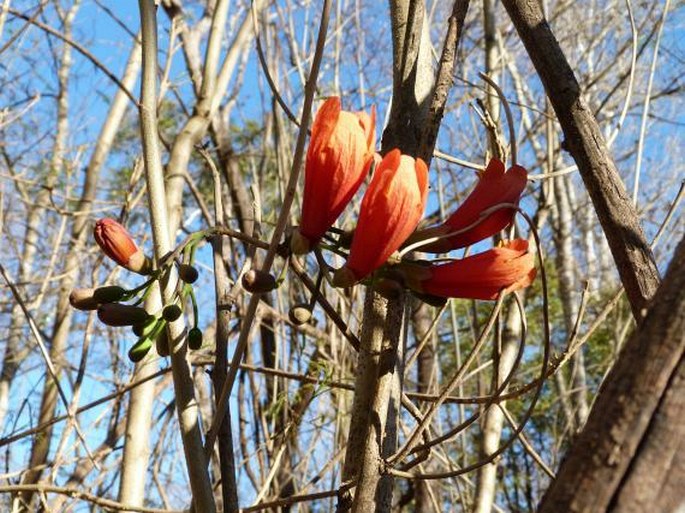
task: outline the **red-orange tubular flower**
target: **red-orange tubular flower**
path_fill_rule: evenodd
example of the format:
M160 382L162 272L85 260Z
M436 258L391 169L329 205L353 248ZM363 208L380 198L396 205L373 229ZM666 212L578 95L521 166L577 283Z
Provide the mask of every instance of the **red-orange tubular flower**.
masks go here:
M442 238L435 242L416 248L421 251L439 253L468 246L493 235L501 230L511 223L516 211L508 207L496 210L481 220L482 213L486 210L501 203L508 203L517 204L526 185L527 179L527 170L521 166L515 165L505 172L505 165L499 159L492 159L482 173L476 186L463 203L441 226L420 231L412 238L412 242L434 236L442 236L461 230L465 230L450 237ZM466 228L480 220L473 228Z
M150 260L136 244L126 229L119 223L113 219L109 218L105 218L96 222L94 230L94 239L105 254L119 265L131 271L141 274L148 274L152 271Z
M402 271L407 286L417 292L434 296L489 300L496 299L500 291L511 292L529 286L535 278L534 255L528 252L528 241L521 239L516 239L496 248L462 259L443 264L421 267L412 263L402 267Z
M341 110L341 102L339 97L331 97L325 101L317 113L312 128L311 138L306 158L301 224L291 238L291 248L294 253L301 254L308 252L334 223L361 185L373 161L375 138L375 109L371 110L371 115L361 112L354 113Z
M399 148L389 152L378 165L361 204L358 222L351 245L349 257L344 267L336 271L333 283L337 286L349 286L364 278L386 262L390 255L398 249L415 229L423 215L428 191L428 172L426 164L420 159L401 154Z

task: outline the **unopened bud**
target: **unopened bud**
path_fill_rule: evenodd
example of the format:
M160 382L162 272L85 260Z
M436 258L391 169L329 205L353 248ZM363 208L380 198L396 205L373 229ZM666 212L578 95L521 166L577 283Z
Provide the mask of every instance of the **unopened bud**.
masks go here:
M194 283L198 279L199 275L198 271L194 266L187 264L182 264L178 266L178 270L179 278L184 282L190 284Z
M156 349L158 354L163 357L169 356L170 352L169 341L167 331L166 329L162 329L158 335L155 340Z
M98 318L105 324L111 326L132 326L146 321L151 316L144 308L116 303L107 303L98 306Z
M350 287L357 283L357 279L352 270L345 266L335 271L332 282L335 287L346 288Z
M148 337L143 337L133 346L129 349L128 355L129 359L133 362L138 362L142 360L147 354L151 348L152 344L152 340Z
M100 303L95 299L94 294L96 289L90 288L82 288L80 289L73 289L70 294L69 299L71 306L77 309L87 311L97 309Z
M99 303L108 303L115 302L120 300L124 297L127 292L127 290L119 286L107 286L103 287L100 287L95 290L93 295Z
M269 292L275 288L276 288L276 280L271 274L260 270L252 269L245 273L242 278L242 284L245 290L252 293L264 293Z
M312 313L310 309L309 305L301 304L295 304L289 311L288 315L290 320L294 325L299 326L308 323L312 317Z
M197 350L201 348L203 343L203 336L202 332L199 328L195 327L189 331L188 336L188 347L192 350Z
M182 315L182 310L179 306L175 304L171 304L164 307L162 312L162 316L167 322L172 322L178 319Z
M97 221L94 230L94 237L97 243L105 254L119 265L139 274L146 275L152 273L152 262L138 247L126 229L119 223L113 219L105 218Z

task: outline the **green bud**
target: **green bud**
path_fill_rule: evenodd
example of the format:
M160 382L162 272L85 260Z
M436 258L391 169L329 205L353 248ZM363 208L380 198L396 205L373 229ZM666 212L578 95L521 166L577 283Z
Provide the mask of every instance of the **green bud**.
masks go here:
M203 343L203 336L202 332L199 328L195 327L189 331L188 336L188 347L192 350L196 350L201 348Z
M133 362L138 362L142 360L148 353L152 346L152 340L148 337L141 337L138 341L134 346L132 346L128 353L129 359Z
M162 312L162 316L167 322L172 322L178 319L183 313L181 308L176 304L172 304L164 307Z
M151 316L143 322L133 325L132 330L135 335L139 337L148 336L155 330L159 321L157 317Z
M163 357L169 356L170 352L167 330L163 328L157 336L155 340L156 349L158 354Z
M191 284L196 282L199 276L197 269L193 266L188 264L182 264L178 266L178 271L179 277L182 281L186 283Z
M94 290L93 297L100 303L109 303L116 302L120 300L124 297L127 292L127 290L119 286L106 286L104 287L100 287Z
M310 321L312 314L309 305L303 304L295 304L289 311L289 318L292 323L297 326L303 325Z

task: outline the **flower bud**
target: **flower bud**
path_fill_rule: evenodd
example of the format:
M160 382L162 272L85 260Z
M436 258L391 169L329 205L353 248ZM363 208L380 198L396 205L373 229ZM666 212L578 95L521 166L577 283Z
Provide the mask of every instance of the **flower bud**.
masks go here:
M71 291L69 298L69 300L72 307L83 311L96 310L100 304L94 296L95 290L97 289L89 288L78 288Z
M242 284L245 290L252 293L264 293L269 292L275 288L276 288L276 279L270 274L260 270L252 269L245 273L242 278Z
M111 326L132 326L146 321L150 315L144 308L117 303L107 303L99 306L97 310L98 318L105 324Z
M127 290L119 286L106 286L104 287L100 287L94 290L93 297L100 303L109 303L119 301L124 297L127 292Z
M196 350L201 348L203 343L203 336L202 332L199 328L195 327L189 331L188 336L188 347L192 350Z
M289 311L288 315L290 320L294 325L299 326L305 324L310 321L312 314L309 305L303 304L295 304Z
M199 276L197 269L191 265L187 264L179 264L178 269L179 278L184 282L190 284L195 283Z
M163 357L169 356L170 352L168 335L166 329L162 329L157 336L155 340L156 349L158 354Z
M135 345L131 347L128 353L129 359L133 362L138 362L142 360L147 354L151 348L152 344L152 340L148 337L141 337Z
M126 229L115 220L109 218L105 218L97 221L94 230L94 237L97 243L105 254L119 265L131 271L145 275L149 274L152 270L152 264L150 260L136 244Z
M171 322L175 321L180 317L182 313L182 309L176 304L172 304L164 307L162 312L162 316L166 321Z

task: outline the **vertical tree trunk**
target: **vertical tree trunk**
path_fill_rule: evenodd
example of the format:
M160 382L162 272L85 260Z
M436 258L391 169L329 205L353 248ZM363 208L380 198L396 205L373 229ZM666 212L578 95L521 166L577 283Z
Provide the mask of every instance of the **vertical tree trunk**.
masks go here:
M647 307L660 281L657 267L641 226L635 209L627 193L594 115L581 95L577 80L546 20L540 4L523 0L502 0L547 92L566 137L565 144L575 161L591 198L608 241L635 318L639 320Z
M59 62L56 125L57 129L53 146L48 183L54 183L63 171L65 150L68 137L69 76L72 63L72 47L63 43ZM59 377L64 364L63 354L65 350L70 329L72 311L68 299L69 291L63 288L70 285L68 278L63 286L58 302L52 334L49 354L55 366L55 377ZM46 462L51 443L52 425L34 438L28 465L29 471L22 477L22 484L36 484L42 473L41 467ZM57 401L57 387L55 381L46 373L37 423L42 424L53 417ZM77 0L67 12L63 21L65 34L70 38L74 18L81 3ZM20 511L31 511L32 492L28 491L20 494ZM40 233L36 225L35 240ZM48 200L46 195L43 199Z
M561 301L565 327L567 335L572 332L578 315L580 299L574 252L574 245L572 229L573 225L573 214L568 189L570 185L567 176L558 176L554 178L555 196L556 201L553 209L554 229L553 239L556 253L555 261L557 274L559 279L559 294ZM574 418L574 430L580 429L584 423L589 410L587 396L584 359L582 349L574 354L571 375L571 385L572 389L570 396Z
M555 480L547 491L539 508L540 513L565 512L603 513L609 511L671 511L667 504L682 504L682 482L684 476L681 445L683 432L682 419L683 365L685 349L685 237L680 243L663 282L658 291L648 315L626 343L618 359L605 380L583 430L569 450ZM645 480L655 480L656 486L643 486Z

